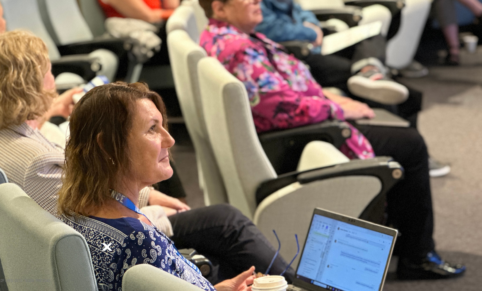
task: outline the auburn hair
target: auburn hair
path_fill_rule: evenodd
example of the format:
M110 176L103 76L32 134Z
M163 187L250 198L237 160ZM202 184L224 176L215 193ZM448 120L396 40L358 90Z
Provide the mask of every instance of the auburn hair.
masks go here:
M113 187L119 177L128 171L130 164L127 137L132 126L137 100L150 99L161 113L163 118L163 127L167 128L167 119L165 106L162 99L157 93L150 91L146 85L142 83L128 84L121 82L94 87L76 104L70 119L70 137L65 148L65 162L63 174L63 184L59 192L58 207L59 214L87 216L98 211L111 198L109 190Z

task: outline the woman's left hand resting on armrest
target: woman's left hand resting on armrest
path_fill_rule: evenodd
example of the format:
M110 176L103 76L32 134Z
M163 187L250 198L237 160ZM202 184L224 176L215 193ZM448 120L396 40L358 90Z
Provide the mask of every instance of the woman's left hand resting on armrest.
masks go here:
M251 285L253 284L255 277L255 275L253 275L255 268L253 265L251 268L237 276L237 277L227 280L224 281L214 286L217 291L250 291L252 290Z
M156 190L152 190L149 194L149 205L158 205L163 207L165 211L167 216L170 216L175 214L179 212L182 212L190 210L190 207L182 202L178 199L171 197Z
M338 104L343 110L345 119L348 120L353 120L365 118L369 118L370 119L375 117L375 114L371 108L367 104L360 102L354 100L350 98L338 95L326 90L323 90L325 97Z

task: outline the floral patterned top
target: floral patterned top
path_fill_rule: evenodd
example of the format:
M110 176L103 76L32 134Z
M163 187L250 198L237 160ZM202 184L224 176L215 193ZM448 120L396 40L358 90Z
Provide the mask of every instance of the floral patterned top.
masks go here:
M204 290L211 291L216 289L201 274L198 268L180 254L170 239L156 228L143 223L137 219L128 217L116 219L108 219L93 217L89 218L83 217L76 219L62 215L60 219L83 235L89 246L97 282L100 291L113 290L122 291L122 279L127 269L138 264L150 264L186 281Z
M324 97L321 86L313 79L307 67L300 61L287 53L283 47L267 38L261 33L246 34L225 22L210 19L207 27L201 35L200 43L209 56L216 57L224 66L230 72L244 84L247 90L256 129L258 133L274 130L298 127L328 120L337 120L344 121L343 111L339 105ZM352 130L352 135L340 149L347 157L364 159L374 157L373 149L368 141L358 130L350 126Z

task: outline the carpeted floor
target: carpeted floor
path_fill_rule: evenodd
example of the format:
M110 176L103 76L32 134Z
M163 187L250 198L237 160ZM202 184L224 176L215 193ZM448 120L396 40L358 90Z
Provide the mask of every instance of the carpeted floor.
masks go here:
M452 172L446 177L432 179L432 190L436 224L434 237L437 243L437 248L444 257L452 261L466 263L468 270L466 276L457 280L400 282L393 278L395 273L390 274L384 290L389 291L414 290L482 290L482 212L482 65L482 51L475 55L463 54L462 59L463 67L431 67L429 76L419 79L404 79L400 81L424 92L424 108L419 117L419 128L427 143L431 156L439 160L451 164ZM193 207L204 206L202 194L198 186L196 162L192 145L185 139L177 144L173 151L177 166L188 196L188 203Z

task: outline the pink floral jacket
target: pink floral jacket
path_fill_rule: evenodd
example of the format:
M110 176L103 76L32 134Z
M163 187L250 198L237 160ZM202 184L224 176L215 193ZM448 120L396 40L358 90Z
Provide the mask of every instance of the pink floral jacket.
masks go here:
M274 130L298 127L328 120L337 120L344 121L343 111L339 105L324 97L321 86L314 80L306 66L292 55L287 54L282 46L270 40L260 33L247 34L242 32L235 27L221 21L210 19L206 30L201 34L200 43L209 56L215 57L223 64L226 69L243 82L247 90L256 129L258 133ZM372 147L366 138L357 130L350 125L352 132L352 137L342 146L341 151L350 158L357 158L364 159L374 157Z

